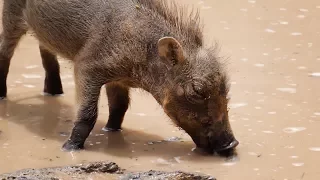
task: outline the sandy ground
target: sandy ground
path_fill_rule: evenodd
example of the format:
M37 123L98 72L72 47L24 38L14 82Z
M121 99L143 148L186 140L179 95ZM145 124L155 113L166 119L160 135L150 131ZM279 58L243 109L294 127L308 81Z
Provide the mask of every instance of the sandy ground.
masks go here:
M117 162L122 168L133 170L146 171L151 169L160 170L179 170L205 173L224 180L242 179L281 180L320 180L320 142L319 138L320 116L320 35L320 2L315 0L304 1L294 0L247 0L211 1L179 0L183 3L195 5L201 9L201 14L205 24L205 33L207 41L216 40L221 44L221 55L229 58L229 69L232 83L231 92L230 113L231 125L240 144L238 148L238 157L230 160L214 156L203 156L192 151L194 145L189 136L172 125L156 102L149 94L132 91L132 104L126 116L123 133L105 133L101 131L107 120L108 114L104 89L101 97L99 119L92 133L86 143L87 150L75 153L61 152L60 147L70 133L74 116L74 87L71 64L61 60L62 77L65 95L55 98L42 96L44 73L41 64L37 41L28 35L22 40L13 58L8 79L8 100L0 102L0 173L10 172L25 168L33 168L48 167L92 161L105 160ZM151 143L173 137L180 140L171 142Z

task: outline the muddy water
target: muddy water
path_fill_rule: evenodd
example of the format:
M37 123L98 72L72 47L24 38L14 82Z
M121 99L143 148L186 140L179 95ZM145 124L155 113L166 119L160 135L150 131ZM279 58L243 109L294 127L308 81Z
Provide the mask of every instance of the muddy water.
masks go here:
M221 46L222 55L228 58L232 84L230 108L231 123L237 138L240 142L238 149L238 157L230 160L213 156L204 156L192 151L194 147L190 137L172 125L161 109L150 95L137 91L132 92L132 104L126 116L123 133L105 133L100 130L105 125L108 115L105 92L103 89L100 105L99 119L86 144L87 149L81 152L69 153L60 151L60 147L70 133L74 116L74 87L71 64L61 61L62 74L65 96L55 98L42 96L44 74L36 41L30 36L24 37L12 60L8 82L8 100L0 102L0 173L9 172L24 168L46 167L100 160L116 161L121 167L132 170L180 170L206 173L221 179L288 179L292 180L306 179L311 180L320 178L320 139L320 105L320 27L319 23L320 11L320 2L313 0L306 1L292 0L277 1L263 0L252 0L208 1L180 0L186 4L192 4L200 8L205 24L205 33L208 40L217 40Z

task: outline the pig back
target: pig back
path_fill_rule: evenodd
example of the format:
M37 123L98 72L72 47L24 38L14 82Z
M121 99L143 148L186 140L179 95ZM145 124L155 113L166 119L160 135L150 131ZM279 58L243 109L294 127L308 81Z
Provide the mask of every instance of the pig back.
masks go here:
M68 0L27 0L26 7L24 11L24 17L29 29L33 32L35 37L40 41L40 43L52 51L65 57L71 59L79 52L89 38L92 38L101 31L105 32L107 28L110 33L117 30L116 24L130 14L128 7L134 6L134 2L131 0Z

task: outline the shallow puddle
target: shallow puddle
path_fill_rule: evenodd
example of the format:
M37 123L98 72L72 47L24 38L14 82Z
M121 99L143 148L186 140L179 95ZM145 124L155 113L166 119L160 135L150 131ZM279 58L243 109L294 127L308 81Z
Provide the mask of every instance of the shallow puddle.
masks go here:
M86 150L72 153L62 152L59 148L67 138L73 125L74 115L74 86L71 63L64 61L60 61L65 94L60 97L47 97L42 95L44 72L42 68L37 42L30 36L25 37L15 52L8 79L8 99L0 102L0 173L9 172L24 168L47 167L101 160L115 161L123 168L132 170L145 171L152 169L159 170L179 170L205 173L214 176L218 179L255 179L298 180L302 179L313 180L320 179L320 130L320 50L320 2L313 0L306 1L292 0L279 1L261 0L199 1L189 0L179 1L199 7L205 23L206 40L217 40L221 46L221 55L227 58L231 77L231 85L230 118L232 127L236 137L240 142L238 149L238 156L228 159L212 156L203 155L193 151L194 145L189 136L175 127L165 115L161 108L149 94L134 90L132 94L132 104L125 118L123 131L118 133L108 133L101 130L108 118L108 108L104 89L101 97L99 119L92 133L86 142Z

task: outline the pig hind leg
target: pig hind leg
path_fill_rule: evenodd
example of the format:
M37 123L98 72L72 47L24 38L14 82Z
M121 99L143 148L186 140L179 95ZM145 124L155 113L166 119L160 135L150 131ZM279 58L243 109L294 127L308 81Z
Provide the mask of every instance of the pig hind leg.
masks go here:
M104 128L102 129L105 131L117 131L121 130L121 126L126 112L128 108L130 102L129 93L129 88L118 84L112 83L108 84L106 84L106 90L108 99L109 107L109 117L108 122Z
M0 34L0 99L6 98L7 94L7 82L6 84L11 59L14 53L14 51L19 42L21 38L27 31L27 27L26 27L22 17L23 17L22 10L24 5L22 1L8 0L4 0L2 16L2 20L3 30Z
M50 95L58 95L63 94L63 89L60 76L60 68L56 55L53 54L46 49L42 46L40 45L39 47L42 60L42 63L45 70L45 75L44 90L43 90L45 94Z

